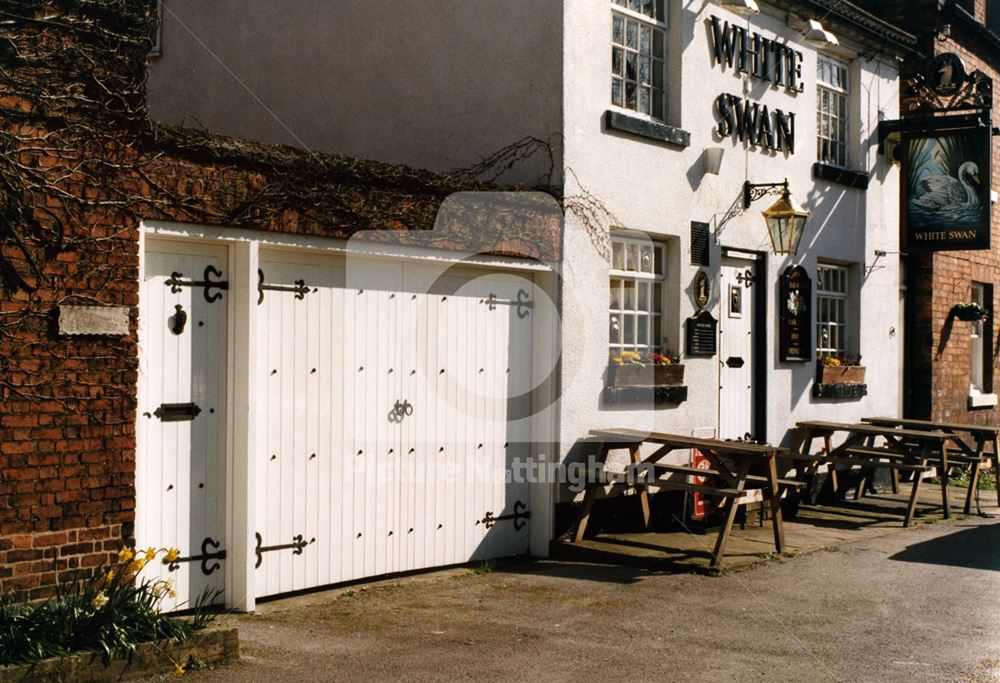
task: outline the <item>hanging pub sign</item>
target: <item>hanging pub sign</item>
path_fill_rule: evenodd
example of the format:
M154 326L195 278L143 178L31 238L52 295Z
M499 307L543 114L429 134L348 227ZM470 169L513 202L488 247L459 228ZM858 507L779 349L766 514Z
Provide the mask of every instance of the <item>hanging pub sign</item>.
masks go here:
M789 266L780 277L780 285L779 348L781 361L810 361L812 356L811 287L811 280L806 270L801 266Z
M991 227L990 194L991 164L991 128L984 126L974 128L906 133L902 141L903 185L902 211L903 217L901 238L906 251L989 249Z

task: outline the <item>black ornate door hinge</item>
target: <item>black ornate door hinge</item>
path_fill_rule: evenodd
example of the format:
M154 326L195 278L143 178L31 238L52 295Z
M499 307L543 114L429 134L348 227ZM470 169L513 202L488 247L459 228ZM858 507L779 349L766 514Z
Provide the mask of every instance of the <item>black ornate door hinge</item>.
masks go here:
M293 542L286 544L268 546L263 546L262 537L260 533L255 533L256 541L255 552L256 558L255 568L259 568L262 563L264 552L268 552L289 549L293 549L293 554L298 555L303 554L304 548L308 545L315 542L315 537L306 542L303 535L299 534L293 537Z
M167 565L170 572L176 571L180 567L180 563L200 561L202 574L211 575L215 570L222 568L218 560L226 559L226 550L217 550L221 545L221 541L217 542L207 536L202 542L201 547L201 554L187 557L179 557L172 560L163 559L163 563ZM212 546L213 552L209 550L209 546Z
M317 289L308 287L302 279L295 280L293 285L277 285L264 283L264 273L262 269L258 269L258 305L263 303L265 290L274 291L283 291L294 292L296 299L303 300L306 294L317 291Z
M209 265L206 267L201 281L182 280L183 274L179 272L172 272L170 278L166 280L164 284L170 287L172 293L180 292L182 287L202 287L204 296L207 302L211 303L223 297L221 292L212 292L213 289L224 290L228 290L228 281L222 280L211 280L212 275L218 278L222 278L222 273L213 266Z
M747 269L743 272L737 274L735 278L737 282L744 286L749 287L755 282L755 277L753 273L750 269Z
M515 307L518 318L526 318L529 314L529 309L533 308L533 303L528 292L523 289L519 289L515 300L502 300L497 298L495 294L491 292L487 298L480 301L487 305L489 310L495 310L497 305L503 305Z
M531 517L531 513L527 509L525 504L518 500L514 505L514 512L510 514L498 516L494 516L491 511L487 511L484 517L481 521L487 529L491 529L496 522L508 520L512 520L514 525L515 530L520 530L526 526L526 520Z
M201 411L200 407L194 403L179 403L173 404L163 403L152 413L163 422L186 421L194 420Z

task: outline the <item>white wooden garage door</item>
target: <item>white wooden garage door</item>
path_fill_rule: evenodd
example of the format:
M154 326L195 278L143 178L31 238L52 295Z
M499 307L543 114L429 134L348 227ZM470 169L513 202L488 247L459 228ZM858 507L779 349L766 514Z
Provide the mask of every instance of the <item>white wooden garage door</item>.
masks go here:
M453 268L441 276L441 267L374 259L359 267L354 259L349 274L344 259L261 251L257 380L265 395L258 397L256 483L256 593L265 596L359 578L528 552L528 483L508 480L510 461L527 456L530 375L533 284L521 276L469 268Z

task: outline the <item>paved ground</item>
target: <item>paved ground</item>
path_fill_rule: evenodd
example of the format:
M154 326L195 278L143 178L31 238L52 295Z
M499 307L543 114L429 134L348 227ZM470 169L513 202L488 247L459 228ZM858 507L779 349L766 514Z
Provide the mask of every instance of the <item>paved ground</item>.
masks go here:
M190 681L468 680L601 681L626 678L665 681L1000 681L1000 518L968 517L870 537L835 548L764 561L716 576L636 567L587 564L579 561L502 563L483 573L462 569L379 583L364 589L332 591L262 604L256 615L224 618L240 628L243 660L214 670L189 673Z

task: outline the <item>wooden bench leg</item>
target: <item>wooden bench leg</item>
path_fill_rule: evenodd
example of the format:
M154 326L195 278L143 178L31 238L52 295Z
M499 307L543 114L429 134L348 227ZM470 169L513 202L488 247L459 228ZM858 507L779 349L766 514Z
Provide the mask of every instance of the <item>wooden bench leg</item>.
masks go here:
M891 486L893 494L899 494L899 475L898 470L894 469L890 469L890 474Z
M739 505L737 497L726 497L723 507L723 523L720 529L710 566L714 568L720 566L725 553L725 549ZM736 474L737 481L735 487L742 491L745 485L748 466L746 463L741 463Z
M914 515L917 500L922 479L922 472L914 470L913 475L914 480L904 522L904 527L908 527L910 524Z
M993 452L992 457L994 477L999 482L996 488L997 496L997 503L1000 507L1000 452L998 452L998 440L995 436L992 440L992 444Z
M833 497L835 501L839 496L839 482L835 463L828 463L828 476L831 484ZM829 454L833 450L832 446L831 435L828 434L824 436L825 453Z
M650 509L648 487L642 486L639 491L639 496L641 505L643 520L643 524L645 529L649 528L651 514ZM632 464L637 465L641 463L641 458L639 444L629 447L630 459ZM637 467L635 476L639 476L640 472Z
M868 481L869 477L873 476L873 468L867 467L862 467L859 480L857 484L854 496L855 501L859 500L864 494L864 489Z
M969 515L971 512L971 505L973 497L977 489L981 466L981 461L973 463L970 475L970 481L968 487L964 508L964 514Z
M783 553L784 540L783 531L783 521L781 507L781 491L778 484L777 468L776 463L776 456L773 456L768 459L768 493L776 553Z
M586 488L584 499L578 519L577 528L574 538L574 543L578 543L583 540L586 529L592 509L598 495L599 490L602 485L600 482L588 482ZM609 449L608 444L602 444L598 452L598 457L597 461L603 466L606 462Z
M940 453L941 470L940 477L943 512L944 519L950 518L950 511L949 488L948 483L950 466L947 459L947 452L944 444L942 443Z

